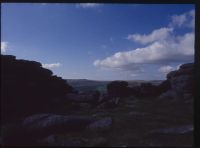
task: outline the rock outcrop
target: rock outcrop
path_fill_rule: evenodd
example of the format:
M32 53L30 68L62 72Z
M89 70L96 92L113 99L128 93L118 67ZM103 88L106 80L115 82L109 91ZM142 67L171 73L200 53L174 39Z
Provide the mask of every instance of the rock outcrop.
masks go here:
M175 100L180 98L185 99L192 99L194 95L194 64L192 63L189 63L181 65L179 69L175 71L171 71L171 72L167 74L167 81L171 82L170 83L171 88L167 91L159 96L161 97L159 98L170 98Z
M178 127L174 127L159 129L151 131L151 133L155 133L168 134L183 134L193 132L194 128L193 125L183 125Z
M72 87L68 85L66 81L59 77L52 75L53 74L50 70L43 68L39 62L23 60L18 60L15 56L7 55L1 55L1 93L2 113L2 122L12 121L25 116L39 112L47 112L51 110L55 100L58 98L62 97L68 93L72 91Z

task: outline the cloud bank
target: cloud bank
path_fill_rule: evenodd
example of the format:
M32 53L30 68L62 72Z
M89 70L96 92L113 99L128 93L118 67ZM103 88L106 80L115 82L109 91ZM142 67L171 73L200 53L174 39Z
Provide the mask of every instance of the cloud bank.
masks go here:
M173 70L175 70L174 67L167 65L161 67L157 70L160 72L166 74Z
M194 33L187 33L183 36L178 36L163 40L164 39L158 40L147 46L143 48L139 48L132 50L124 52L118 52L113 55L102 60L96 60L94 63L95 66L109 67L112 68L119 68L132 64L153 63L163 63L171 61L172 62L180 61L180 62L184 61L188 59L192 59L194 54Z
M194 28L194 10L190 11L180 15L174 15L171 17L171 21L168 26L153 30L150 34L128 34L127 39L146 46L142 48L138 48L123 52L118 52L104 59L99 59L95 60L93 64L97 67L112 68L116 69L129 70L140 70L143 64L158 64L165 65L157 71L165 73L173 69L169 66L165 66L169 63L177 62L182 63L186 62L193 61L194 57L194 33L193 31L186 33L182 35L175 35L177 27L187 27Z
M195 12L196 11L192 10L191 11L184 13L180 15L175 15L171 16L171 20L172 20L169 24L169 26L176 27L185 27L194 28L195 24Z
M49 64L42 64L42 67L45 68L49 69L53 68L57 68L61 66L61 64L59 63L53 63Z
M81 3L77 5L79 6L77 7L86 8L95 8L101 5L97 3Z
M2 41L1 44L1 52L4 53L9 49L8 46L8 42L6 42Z
M133 41L138 42L144 44L151 43L158 40L164 40L171 36L171 34L173 30L173 28L159 28L161 29L157 29L153 31L149 34L148 35L144 34L145 35L136 34L128 35L127 39Z

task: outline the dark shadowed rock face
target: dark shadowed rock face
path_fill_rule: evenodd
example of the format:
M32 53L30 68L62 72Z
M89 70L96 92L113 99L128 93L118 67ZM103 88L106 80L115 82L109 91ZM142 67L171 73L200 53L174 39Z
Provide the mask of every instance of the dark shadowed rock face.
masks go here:
M102 119L101 119L92 123L88 126L88 130L95 131L109 131L107 130L111 129L111 127L113 123L112 118L111 117L107 117Z
M109 96L114 97L126 97L127 95L128 82L124 81L114 81L110 82L107 86L107 91L109 95Z
M176 127L172 127L168 128L159 129L151 131L151 133L155 133L170 134L168 133L177 134L183 134L191 132L193 132L193 125L189 124L190 125L185 125Z
M90 91L92 92L88 92L77 94L79 93L75 94L77 93L69 93L65 95L66 100L70 101L70 102L85 103L93 103L98 102L100 95L101 94L97 91Z
M189 63L181 65L179 69L175 71L173 71L167 74L167 81L171 82L170 83L171 89L170 89L166 92L161 95L160 98L172 98L174 99L179 98L183 98L188 99L189 97L192 98L194 94L194 64L192 63Z
M34 144L36 145L40 145L40 140L50 135L74 132L80 132L86 129L87 126L92 123L96 121L94 117L88 116L68 115L47 114L36 114L31 116L26 117L23 121L13 125L11 130L7 131L7 133L4 129L2 136L3 134L3 139L5 147L6 146L29 146ZM52 146L60 146L73 145L74 139L72 142L71 140L67 141L62 141L54 142L54 137L50 137L46 139L49 144L54 143Z
M73 131L78 131L82 130L89 124L94 121L95 121L93 117L81 116L72 116L74 115L67 116L51 114L37 114L26 118L23 122L23 127L25 128L32 133L36 132L37 134L41 132L43 134L50 134L66 132Z
M80 147L84 144L82 139L75 139L71 138L71 139L60 140L54 135L49 135L49 136L41 140L40 139L40 144L45 146L49 146L62 147Z
M67 93L72 91L72 87L67 84L66 81L59 77L53 76L51 71L42 67L42 66L39 62L23 60L16 60L15 56L7 55L1 55L1 79L2 91L1 95L2 107L2 122L7 121L35 113L43 111L45 112L50 110L53 105L52 100L63 96Z
M162 82L162 83L157 86L156 90L159 95L171 89L171 85L169 80L166 80Z
M101 119L96 119L96 118L92 116L70 115L45 114L37 114L30 116L26 117L23 121L13 125L12 129L10 132L6 132L6 137L4 133L3 140L4 141L3 145L8 146L27 146L34 145L57 146L79 146L83 145L83 140L79 139L68 138L64 140L58 139L57 140L56 135L64 134L69 133L78 133L86 131L91 132L104 132L110 130L113 124L112 118L110 117L105 117ZM105 142L105 140L96 139L93 144L100 144Z
M158 87L155 86L151 84L153 83L142 83L140 86L140 92L141 96L156 96L157 94L156 88Z

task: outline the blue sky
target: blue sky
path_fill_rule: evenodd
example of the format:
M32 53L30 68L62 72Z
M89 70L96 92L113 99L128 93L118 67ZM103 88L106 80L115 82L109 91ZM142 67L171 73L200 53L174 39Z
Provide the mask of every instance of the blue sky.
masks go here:
M25 3L2 4L1 37L1 53L14 55L19 59L35 60L41 62L43 66L52 70L54 74L66 78L83 78L97 80L146 80L165 79L166 73L177 68L180 64L193 61L194 57L194 5L184 4L92 4L88 3L82 4L67 4Z

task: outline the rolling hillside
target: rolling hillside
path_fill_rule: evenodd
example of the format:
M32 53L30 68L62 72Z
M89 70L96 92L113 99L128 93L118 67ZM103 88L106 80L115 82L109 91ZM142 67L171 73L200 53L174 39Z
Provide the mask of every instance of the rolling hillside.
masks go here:
M66 80L68 83L69 84L75 88L76 90L81 91L97 90L101 92L106 92L106 85L110 82L112 81L99 81L95 80L81 79L66 79ZM140 85L142 83L147 83L147 82L151 83L155 85L159 84L164 80L149 80L151 81L143 80L130 80L126 81L128 82L130 86Z

